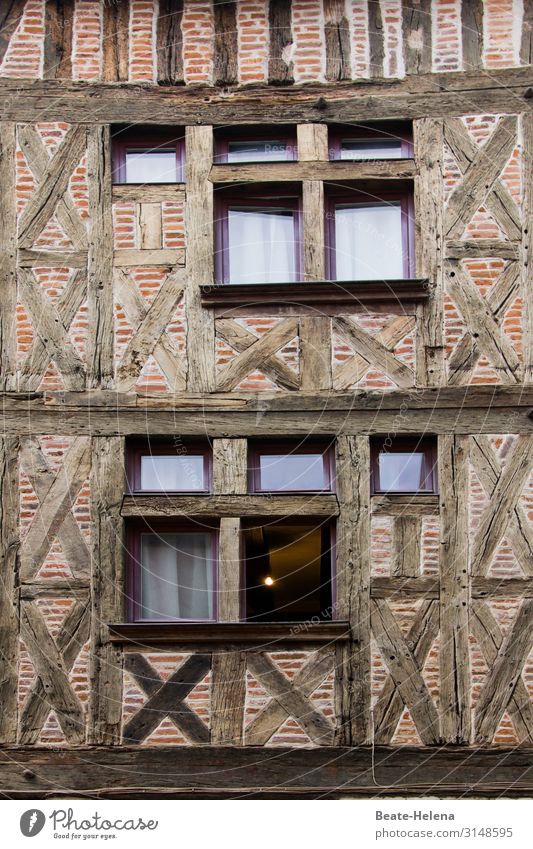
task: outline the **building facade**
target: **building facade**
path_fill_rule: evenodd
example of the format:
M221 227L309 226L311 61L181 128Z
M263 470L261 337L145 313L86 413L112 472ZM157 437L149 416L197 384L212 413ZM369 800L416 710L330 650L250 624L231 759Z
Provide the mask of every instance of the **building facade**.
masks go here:
M533 175L533 3L525 0L11 0L0 7L0 459L0 793L31 797L67 792L166 796L530 795L533 788Z

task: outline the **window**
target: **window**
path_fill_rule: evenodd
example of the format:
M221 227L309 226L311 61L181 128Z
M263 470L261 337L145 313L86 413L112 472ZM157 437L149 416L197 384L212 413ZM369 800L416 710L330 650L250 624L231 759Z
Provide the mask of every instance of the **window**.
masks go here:
M283 282L292 283L300 280L301 272L300 202L297 196L284 197L272 192L264 195L248 195L244 193L239 197L221 196L218 200L216 236L216 258L217 278L219 282L235 284L258 284Z
M351 281L364 280L390 280L407 278L412 275L414 260L412 195L409 191L378 194L354 190L348 193L331 192L328 201L328 274L330 279Z
M135 131L117 129L112 138L113 164L113 183L147 184L183 182L184 146L183 131L176 129L169 131L159 131L153 128L136 128Z
M406 125L386 123L380 126L357 125L341 128L333 128L330 134L330 158L334 160L358 160L408 158L413 156L413 151L410 128Z
M237 131L215 131L216 146L215 163L234 163L276 162L291 161L297 159L297 148L294 128L267 128L267 130L253 128L249 129L245 128Z
M322 445L301 443L292 445L271 443L267 446L250 446L249 487L252 492L331 492L334 484L334 467L333 450Z
M193 443L179 443L152 441L142 441L128 446L128 479L130 492L174 492L205 493L211 490L211 454L207 444Z
M215 619L216 569L216 531L205 527L205 522L198 528L166 525L156 528L143 523L129 527L127 548L129 553L130 605L130 621L209 621Z
M372 493L420 493L437 494L437 458L436 441L433 439L413 437L415 438L396 438L392 440L372 440Z
M244 529L245 556L245 616L247 621L299 621L314 617L324 620L330 620L332 607L332 525L309 521L283 520L258 526L250 525Z

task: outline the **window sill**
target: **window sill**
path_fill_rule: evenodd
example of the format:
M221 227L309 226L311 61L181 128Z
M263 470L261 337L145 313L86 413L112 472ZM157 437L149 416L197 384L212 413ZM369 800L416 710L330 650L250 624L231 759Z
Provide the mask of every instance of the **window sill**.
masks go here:
M418 302L426 300L430 293L427 279L423 278L365 281L329 281L290 283L256 284L221 284L201 286L201 299L203 307L219 307L259 305L294 305L313 306L319 304L362 305L380 302Z
M121 511L122 517L157 518L168 518L209 517L213 518L232 517L248 517L277 516L281 517L306 516L319 518L339 516L339 505L335 494L299 494L285 493L249 495L152 495L151 494L124 495Z
M245 649L251 646L259 647L263 650L274 650L281 646L305 643L319 645L348 640L351 634L348 621L313 622L264 623L229 622L219 623L184 623L168 622L146 623L117 623L108 625L111 642L138 649L145 647L168 645L222 646L226 648L236 647L240 649Z

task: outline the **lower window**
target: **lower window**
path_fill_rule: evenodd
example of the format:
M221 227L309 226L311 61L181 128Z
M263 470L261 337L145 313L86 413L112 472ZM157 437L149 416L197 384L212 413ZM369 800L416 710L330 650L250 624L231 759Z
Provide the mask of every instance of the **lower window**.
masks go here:
M247 621L300 621L318 617L322 620L330 620L332 616L332 526L328 524L284 520L262 525L255 524L244 528L245 572L245 617Z
M216 581L216 535L214 530L166 529L155 530L147 526L146 530L139 528L132 529L129 536L130 566L130 620L135 621L213 621L216 617L215 603Z

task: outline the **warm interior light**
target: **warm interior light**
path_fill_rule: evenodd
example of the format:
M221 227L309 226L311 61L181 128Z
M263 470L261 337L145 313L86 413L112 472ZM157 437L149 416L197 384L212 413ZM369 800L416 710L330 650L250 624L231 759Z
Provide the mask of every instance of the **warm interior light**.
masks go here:
M274 580L271 576L267 576L264 580L264 584L267 586L271 586L274 584Z

